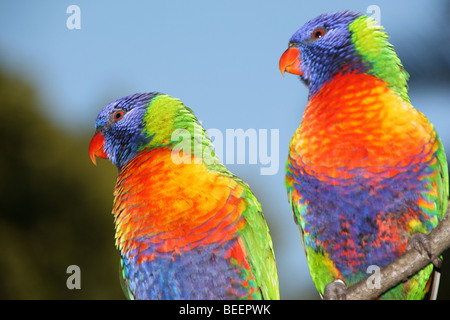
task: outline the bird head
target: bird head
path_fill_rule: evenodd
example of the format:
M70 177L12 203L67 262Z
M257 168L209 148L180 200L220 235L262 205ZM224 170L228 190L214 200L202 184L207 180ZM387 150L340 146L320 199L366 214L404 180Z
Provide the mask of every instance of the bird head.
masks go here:
M348 69L363 68L364 66L360 58L355 52L352 40L352 36L349 26L354 20L361 16L360 14L346 11L329 14L323 14L309 21L293 34L289 41L288 49L282 55L279 62L279 68L283 75L287 72L298 75L306 84L313 93L331 76L344 68Z
M392 45L387 41L388 35L371 17L348 11L320 15L305 24L293 34L289 41L288 49L282 55L279 62L279 68L283 75L287 72L298 75L308 88L311 96L318 92L322 85L339 73L367 73L382 79L405 100L408 100L406 83L408 76L394 50Z
M152 135L144 130L144 118L151 100L157 96L157 93L146 93L142 94L135 94L121 98L109 104L98 114L95 124L96 131L90 143L89 150L90 157L93 163L96 164L96 158L110 159L119 168L146 146L147 146L152 139Z
M185 106L182 101L165 94L152 92L152 93L135 94L121 98L107 105L98 115L95 124L96 130L89 147L89 152L92 162L96 165L96 158L110 159L119 169L143 150L149 150L159 148L163 148L173 151L182 150L184 154L201 157L204 162L210 164L218 162L214 152L212 143L201 124L195 116L192 110Z

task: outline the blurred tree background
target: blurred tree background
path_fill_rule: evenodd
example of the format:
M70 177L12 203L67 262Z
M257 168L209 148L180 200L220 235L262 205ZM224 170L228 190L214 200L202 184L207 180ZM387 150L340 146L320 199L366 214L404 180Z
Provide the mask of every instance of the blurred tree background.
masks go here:
M118 255L114 247L113 217L110 213L112 205L112 192L117 171L115 167L103 165L95 169L88 156L89 136L76 137L65 134L51 125L40 113L42 107L35 91L26 81L0 71L0 97L3 120L0 126L0 195L0 299L123 299L118 279L119 271ZM81 290L68 290L66 280L71 275L66 273L67 266L77 264L81 270Z

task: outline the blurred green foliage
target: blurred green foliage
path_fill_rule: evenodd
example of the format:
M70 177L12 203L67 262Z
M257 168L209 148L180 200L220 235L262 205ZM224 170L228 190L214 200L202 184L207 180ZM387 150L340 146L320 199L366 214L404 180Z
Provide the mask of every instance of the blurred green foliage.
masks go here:
M88 156L89 137L72 137L51 126L41 114L36 92L24 81L0 72L0 108L3 119L0 128L0 299L123 299L118 279L119 271L119 257L114 247L113 218L111 212L114 183L117 172L116 168L105 163L95 168ZM81 268L81 290L68 290L66 280L71 275L66 273L67 267L74 264Z

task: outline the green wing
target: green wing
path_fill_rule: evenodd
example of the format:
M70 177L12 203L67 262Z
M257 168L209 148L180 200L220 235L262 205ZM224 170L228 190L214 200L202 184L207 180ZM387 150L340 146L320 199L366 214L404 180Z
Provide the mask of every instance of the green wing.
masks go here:
M439 196L441 200L440 207L442 208L439 217L441 220L444 216L448 206L449 200L449 187L450 189L449 180L449 176L448 165L443 145L439 137L438 139L438 148L436 156L437 156L439 168L438 169L440 178L437 179L438 189L440 192Z
M278 277L275 258L272 241L267 224L262 212L261 205L245 183L241 181L241 184L244 188L244 195L247 206L243 214L247 222L245 227L240 232L244 244L247 252L248 261L254 274L255 279L264 299L267 300L276 300L280 299Z

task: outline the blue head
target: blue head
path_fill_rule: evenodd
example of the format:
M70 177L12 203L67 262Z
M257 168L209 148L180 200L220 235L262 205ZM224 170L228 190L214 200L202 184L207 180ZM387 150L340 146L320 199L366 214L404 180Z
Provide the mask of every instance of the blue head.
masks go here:
M357 53L352 42L352 36L349 26L354 20L361 16L361 14L347 11L328 14L323 14L309 21L293 34L289 41L289 47L281 57L279 66L282 73L286 71L300 76L310 90L310 95L314 95L326 81L330 79L338 72L351 72L357 70L364 72L365 66L361 58Z
M144 123L143 119L150 101L159 93L151 92L153 93L140 93L127 96L119 99L107 105L98 115L95 123L96 133L92 139L89 150L92 161L95 163L95 158L97 157L110 159L119 169L129 160L133 157L148 144L152 137L144 133Z

